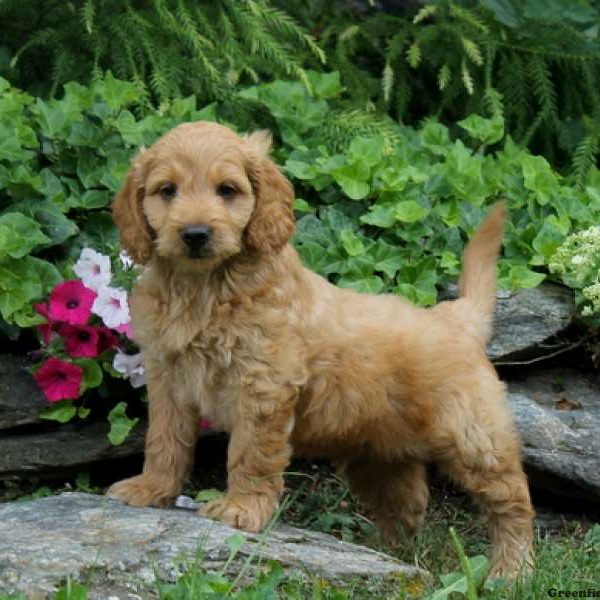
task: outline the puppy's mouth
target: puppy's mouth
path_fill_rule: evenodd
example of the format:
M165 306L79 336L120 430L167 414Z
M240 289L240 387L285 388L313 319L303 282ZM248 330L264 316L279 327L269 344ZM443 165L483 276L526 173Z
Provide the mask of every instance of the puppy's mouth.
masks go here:
M206 259L214 257L214 253L212 249L204 247L200 248L196 248L188 249L186 254L189 259L195 260L199 260Z

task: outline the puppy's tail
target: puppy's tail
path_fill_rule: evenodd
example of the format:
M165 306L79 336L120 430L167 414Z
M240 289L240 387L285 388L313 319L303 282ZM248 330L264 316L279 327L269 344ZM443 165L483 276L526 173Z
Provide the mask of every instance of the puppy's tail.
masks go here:
M496 298L496 265L501 245L506 209L505 202L496 203L490 213L468 243L463 254L463 267L459 282L460 296L462 300L457 303L461 308L460 312L462 317L472 334L485 346L491 337L493 317Z

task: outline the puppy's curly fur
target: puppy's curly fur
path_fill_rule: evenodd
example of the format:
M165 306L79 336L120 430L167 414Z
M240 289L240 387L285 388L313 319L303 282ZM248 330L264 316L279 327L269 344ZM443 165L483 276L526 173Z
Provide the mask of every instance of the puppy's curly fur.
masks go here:
M423 521L428 495L424 464L432 461L475 496L488 519L492 541L492 575L514 575L531 565L532 511L526 479L521 466L519 443L505 399L505 391L483 351L489 338L495 293L495 265L502 235L503 207L496 207L465 249L460 299L423 310L393 295L367 295L336 287L303 267L288 241L294 232L292 187L269 157L270 136L261 131L242 138L221 125L199 122L177 126L134 159L126 181L114 203L114 218L121 232L122 245L137 262L147 265L131 296L134 333L143 353L149 391L149 425L143 474L112 485L108 494L136 506L165 505L176 495L191 466L199 414L231 434L228 457L228 490L225 496L204 506L201 513L250 531L261 531L273 514L284 486L282 474L293 454L326 456L338 462L352 489L368 508L388 542L394 542L398 523L410 534ZM204 230L201 247L189 246L184 235L190 227Z

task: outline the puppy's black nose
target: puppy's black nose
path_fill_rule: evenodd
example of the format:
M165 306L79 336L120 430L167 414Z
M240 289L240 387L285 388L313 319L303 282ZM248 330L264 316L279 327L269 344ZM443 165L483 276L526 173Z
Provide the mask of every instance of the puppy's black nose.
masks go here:
M211 227L207 225L191 225L182 229L181 234L181 238L190 250L197 250L204 247L210 239L213 231Z

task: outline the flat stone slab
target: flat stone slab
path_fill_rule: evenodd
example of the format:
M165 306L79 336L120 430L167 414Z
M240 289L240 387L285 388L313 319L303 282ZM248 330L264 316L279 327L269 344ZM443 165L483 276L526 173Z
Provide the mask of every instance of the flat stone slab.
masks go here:
M422 589L431 578L427 572L374 550L340 541L329 535L278 525L266 536L244 533L245 541L232 560L228 540L241 532L221 523L206 519L189 510L171 509L133 508L102 496L78 493L66 493L61 495L27 502L0 505L0 593L24 593L33 598L48 598L67 577L84 583L89 587L91 600L129 594L144 599L154 597L156 574L162 581L172 581L200 556L204 568L217 571L224 568L231 574L238 574L249 557L253 557L249 575L256 571L258 561L277 560L288 572L309 573L339 583L367 577L400 587L402 581L410 583L412 589Z
M572 321L575 311L572 291L565 287L549 283L544 283L535 288L523 290L513 293L498 291L493 334L492 339L488 347L488 357L496 362L548 355L552 350L541 347L544 342L567 328Z
M39 422L38 416L43 409L47 407L48 403L33 377L26 368L32 364L25 357L6 354L0 354L0 430L7 429L28 424Z
M145 424L141 423L133 429L123 444L118 446L112 445L107 436L110 426L106 423L72 424L61 426L52 431L25 433L0 431L0 481L42 477L51 478L69 471L85 468L94 462L120 459L132 456L141 456L144 448Z
M578 498L591 502L600 501L600 382L597 377L566 369L544 370L534 371L523 381L509 383L508 397L523 444L523 458L529 473L532 486L568 498Z

